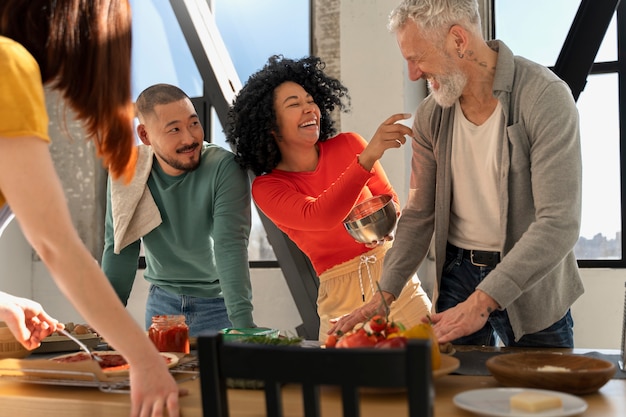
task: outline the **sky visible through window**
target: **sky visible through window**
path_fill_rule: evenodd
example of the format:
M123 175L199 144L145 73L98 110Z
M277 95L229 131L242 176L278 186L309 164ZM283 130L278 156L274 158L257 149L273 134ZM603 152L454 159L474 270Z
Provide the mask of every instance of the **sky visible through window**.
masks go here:
M277 54L296 59L310 54L310 29L309 0L214 0L214 12L219 30L243 86L251 74L262 68L270 56ZM276 260L275 255L267 240L265 230L255 208L252 209L252 228L249 243L249 260ZM214 128L212 134L213 142L228 147L216 115L212 118Z
M289 58L300 58L310 53L310 29L309 0L213 0L216 22L225 45L228 50L234 66L243 86L250 75L263 67L269 57L276 54L281 54ZM226 147L218 120L214 117L216 128L213 132L214 141Z
M310 31L309 0L212 0L210 4L223 40L242 84L254 72L262 67L272 54L281 54L290 58L300 58L310 53ZM203 96L203 83L170 4L167 0L152 1L140 0L131 0L133 15L133 100L144 89L156 83L169 83L178 86L193 98ZM275 256L267 240L266 234L257 213L253 208L249 253L250 260L276 260ZM213 113L212 122L213 130L209 132L212 142L229 149L217 116Z
M619 134L618 81L616 74L591 75L577 102L580 116L582 150L583 156L583 208L580 236L590 240L599 233L609 239L616 239L616 233L621 232ZM515 53L547 66L554 65L578 8L580 1L566 0L528 0L522 1L496 0L495 9L495 17L496 37L504 41ZM608 29L595 61L604 62L617 60L617 27L615 16Z

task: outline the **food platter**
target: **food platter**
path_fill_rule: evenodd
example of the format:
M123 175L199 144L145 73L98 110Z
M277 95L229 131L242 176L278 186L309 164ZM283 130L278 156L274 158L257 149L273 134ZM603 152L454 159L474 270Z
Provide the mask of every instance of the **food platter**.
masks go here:
M47 337L42 340L40 346L32 351L35 353L44 353L67 352L74 352L80 350L80 347L73 341L66 336L59 335L55 334ZM101 343L101 337L95 333L88 333L86 334L72 334L78 339L85 344L88 348L93 349Z
M73 352L80 350L78 344L59 331L52 334L43 339L39 347L32 351L37 354L42 353ZM101 337L96 333L94 329L87 324L76 324L72 322L67 322L63 324L65 331L69 333L84 344L91 349L95 349L102 341Z
M1 359L0 364L0 380L16 381L22 383L77 387L88 387L97 388L103 392L128 394L130 389L128 370L124 372L105 372L94 360L86 360L68 363L62 363L47 359L33 359L29 360L13 359ZM195 379L199 377L197 358L186 356L180 356L175 353L160 353L168 362L171 373L178 382ZM69 357L76 354L62 355L59 357Z
M104 360L99 364L102 371L107 377L120 376L127 376L129 372L129 365L119 352L115 351L97 351L93 353L95 354ZM90 356L83 351L74 353L57 356L50 359L51 361L68 365L68 367L74 366L74 364L87 362L91 360ZM167 364L168 368L172 368L178 364L179 360L178 356L172 353L166 352L160 352Z

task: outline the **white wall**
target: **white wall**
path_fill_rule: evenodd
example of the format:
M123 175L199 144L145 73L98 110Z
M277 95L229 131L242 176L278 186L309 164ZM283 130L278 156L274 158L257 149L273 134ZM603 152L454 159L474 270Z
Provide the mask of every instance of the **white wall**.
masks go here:
M415 82L411 87L404 73L404 63L396 43L395 36L387 31L386 24L390 6L388 2L369 0L343 0L341 4L341 69L341 79L348 88L352 99L351 113L342 115L341 121L342 131L355 131L369 141L381 123L395 113L413 113L415 106L410 104L410 98L416 95L408 90L417 88ZM399 195L402 204L404 204L408 190L408 180L410 153L410 143L400 149L389 149L380 160Z
M596 348L617 349L621 348L622 327L626 319L626 295L625 291L626 271L622 269L582 269L581 273L585 288L585 292L572 307L572 312L574 323L575 346L582 348Z
M32 262L30 246L24 237L16 220L13 220L6 228L0 238L0 290L13 294L17 296L28 297L32 296L32 275L31 270L32 266Z

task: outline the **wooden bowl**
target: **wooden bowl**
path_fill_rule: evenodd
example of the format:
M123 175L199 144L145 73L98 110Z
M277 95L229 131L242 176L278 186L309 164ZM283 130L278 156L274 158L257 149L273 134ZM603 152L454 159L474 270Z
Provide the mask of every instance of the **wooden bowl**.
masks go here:
M544 352L525 352L523 353L504 354L492 357L486 361L486 366L497 381L505 386L555 390L578 395L591 393L595 392L612 378L617 368L613 363L603 360L580 355Z
M4 322L0 322L0 359L10 358L19 359L25 358L31 354L31 352L22 346L13 335L9 329Z

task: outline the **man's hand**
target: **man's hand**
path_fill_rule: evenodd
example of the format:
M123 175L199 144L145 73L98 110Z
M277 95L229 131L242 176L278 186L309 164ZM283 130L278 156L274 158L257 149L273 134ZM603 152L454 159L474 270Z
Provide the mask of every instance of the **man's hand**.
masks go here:
M464 336L470 335L479 330L485 325L490 314L499 307L496 301L485 293L479 290L475 290L466 300L443 312L432 315L430 319L432 323L435 334L439 343L447 343Z

